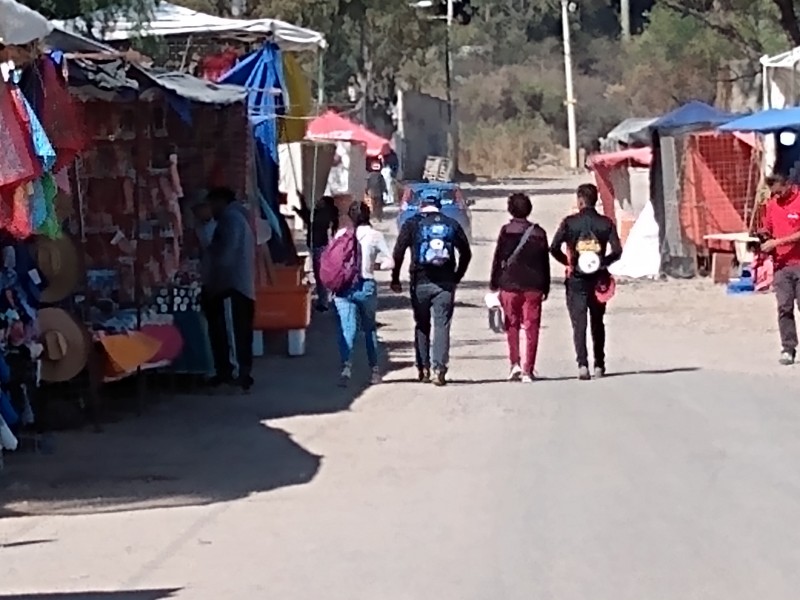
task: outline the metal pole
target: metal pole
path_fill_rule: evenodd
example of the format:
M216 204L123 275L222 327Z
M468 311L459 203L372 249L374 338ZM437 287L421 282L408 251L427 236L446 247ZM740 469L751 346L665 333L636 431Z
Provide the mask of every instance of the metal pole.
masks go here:
M453 180L455 178L456 158L455 138L453 130L454 125L453 119L452 78L451 34L451 30L454 18L454 0L447 0L446 32L445 45L445 64L446 86L446 95L448 122L447 136L449 171L449 179Z
M561 0L562 25L563 33L564 58L566 86L566 101L569 145L570 169L578 169L577 128L576 124L575 107L571 55L571 45L568 0Z
M620 0L620 15L621 37L624 42L629 42L631 38L630 0Z

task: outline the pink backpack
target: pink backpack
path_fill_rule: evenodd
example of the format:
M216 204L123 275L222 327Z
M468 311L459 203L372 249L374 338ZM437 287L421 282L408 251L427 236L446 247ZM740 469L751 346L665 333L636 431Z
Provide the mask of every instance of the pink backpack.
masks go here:
M334 294L341 294L354 287L361 274L361 255L355 229L348 229L341 235L333 238L321 254L319 274L322 285Z

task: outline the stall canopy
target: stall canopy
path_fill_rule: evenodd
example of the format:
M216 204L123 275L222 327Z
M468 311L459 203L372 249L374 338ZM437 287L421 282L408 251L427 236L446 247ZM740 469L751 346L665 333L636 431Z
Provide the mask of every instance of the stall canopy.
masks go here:
M706 129L713 129L742 115L738 115L720 110L700 101L692 101L653 121L650 128L664 134L671 133L686 133Z
M52 31L53 27L46 18L33 10L13 0L0 0L0 44L7 45L23 45L45 37Z
M800 131L800 108L794 107L795 108L775 109L769 109L746 116L729 122L719 127L719 130L731 132L749 132L768 133L789 130Z
M658 119L654 118L628 118L621 122L608 133L603 139L608 147L621 144L628 145L650 145L650 136L649 127Z
M153 9L150 20L142 24L142 16L121 11L116 19L109 23L106 14L91 14L88 21L102 25L95 26L92 32L93 37L107 41L122 41L144 36L157 37L203 34L246 33L257 35L271 35L273 40L284 50L299 51L322 49L326 48L326 41L321 33L274 19L265 18L252 20L232 19L213 16L162 1L157 3ZM67 31L81 32L86 19L80 18L66 21L53 21L56 26Z
M335 140L362 143L366 145L367 156L378 157L391 152L391 146L388 140L360 125L333 111L328 111L311 121L308 127L307 138L318 140Z

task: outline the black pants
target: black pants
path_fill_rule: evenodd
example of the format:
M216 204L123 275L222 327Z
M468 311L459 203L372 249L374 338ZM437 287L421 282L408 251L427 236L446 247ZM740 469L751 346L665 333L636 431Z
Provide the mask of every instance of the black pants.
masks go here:
M416 363L418 368L428 368L432 365L434 369L446 369L449 362L450 338L450 331L454 308L454 301L455 291L454 287L444 287L431 283L413 284L411 291L411 299L415 323L415 339ZM433 342L431 345L431 322L433 322Z
M210 294L203 291L203 310L208 324L209 334L216 377L230 380L233 376L233 367L230 360L230 350L225 311L225 300L229 298L231 302L233 333L237 360L239 367L239 379L251 377L253 361L253 341L254 301L237 291L232 290L222 294Z
M781 342L783 351L795 353L798 345L798 337L795 319L795 304L800 305L800 266L787 266L775 271L773 283L778 307L778 323Z
M566 299L568 311L573 330L573 339L577 362L579 367L588 367L587 334L587 324L590 325L593 344L594 364L596 368L605 368L605 332L604 317L606 310L606 305L596 300L595 291L596 282L592 279L587 280L574 278L569 278L566 282Z

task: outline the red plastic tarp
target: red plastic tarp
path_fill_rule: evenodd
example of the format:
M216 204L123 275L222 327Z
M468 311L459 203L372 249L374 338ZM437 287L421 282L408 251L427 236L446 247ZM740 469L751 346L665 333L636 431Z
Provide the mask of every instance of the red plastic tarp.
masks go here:
M589 168L593 170L603 209L603 213L610 218L616 220L614 200L615 196L612 180L612 174L617 168L638 167L648 168L652 161L652 150L649 146L642 148L629 148L621 151L591 155L587 161Z
M391 152L391 146L389 141L364 127L333 111L328 111L310 122L307 130L306 139L351 141L366 144L366 154L371 157L378 157Z

